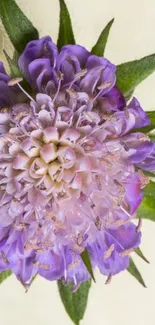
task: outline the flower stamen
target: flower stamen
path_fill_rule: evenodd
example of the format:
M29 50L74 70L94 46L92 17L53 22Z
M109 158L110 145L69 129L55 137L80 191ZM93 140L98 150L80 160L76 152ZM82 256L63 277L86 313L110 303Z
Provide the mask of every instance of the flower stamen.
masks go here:
M10 264L4 252L2 250L1 252L1 256L4 263L4 264L9 265Z
M115 248L114 244L112 244L104 254L104 259L108 259L111 255L113 252Z
M106 280L105 285L107 285L111 283L112 279L112 274L109 274Z

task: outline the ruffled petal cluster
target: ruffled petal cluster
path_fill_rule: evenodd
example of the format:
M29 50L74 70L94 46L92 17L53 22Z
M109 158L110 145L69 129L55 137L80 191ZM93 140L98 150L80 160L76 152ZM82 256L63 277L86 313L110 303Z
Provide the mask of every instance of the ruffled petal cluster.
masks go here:
M135 98L127 105L123 96L116 86L116 67L105 58L92 55L84 48L78 45L72 45L64 46L59 53L56 46L48 36L37 41L33 41L28 44L19 60L19 67L31 85L36 94L32 99L1 110L0 117L0 270L12 269L16 276L25 286L29 286L34 275L39 274L49 280L63 279L64 283L72 282L74 291L80 283L89 279L90 275L81 258L81 253L87 248L93 268L98 267L101 273L109 277L127 268L129 264L130 253L139 246L141 238L140 227L132 223L136 215L136 211L143 198L142 190L150 180L143 174L142 170L155 170L155 146L146 135L135 130L150 123L149 119Z

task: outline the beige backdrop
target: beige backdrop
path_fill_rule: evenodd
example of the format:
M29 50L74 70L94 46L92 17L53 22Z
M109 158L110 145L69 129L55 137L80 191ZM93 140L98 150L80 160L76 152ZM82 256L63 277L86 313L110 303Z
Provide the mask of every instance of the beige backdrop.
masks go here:
M110 0L106 1L102 0L66 0L68 6L72 15L74 29L77 42L82 44L90 49L104 26L111 18L115 17L115 23L113 27L106 52L106 56L113 62L117 64L123 61L131 60L155 52L155 0ZM151 264L147 265L136 256L135 260L144 278L148 288L145 289L139 285L137 281L126 272L115 277L109 286L104 286L105 278L97 273L96 275L97 283L92 285L90 294L88 307L82 325L155 325L155 319L155 224L148 221L144 221L143 226L143 242L141 247L148 258ZM5 325L71 325L71 322L64 310L59 297L56 283L51 283L41 278L37 278L33 285L26 295L23 289L13 276L0 286L0 324ZM58 27L58 0L18 0L17 2L33 22L40 32L41 36L50 34L56 42ZM155 108L155 74L141 84L135 92L144 108L148 110ZM0 34L0 48L4 47L11 51L10 46L7 39L2 31ZM0 53L0 58L2 58L2 53Z

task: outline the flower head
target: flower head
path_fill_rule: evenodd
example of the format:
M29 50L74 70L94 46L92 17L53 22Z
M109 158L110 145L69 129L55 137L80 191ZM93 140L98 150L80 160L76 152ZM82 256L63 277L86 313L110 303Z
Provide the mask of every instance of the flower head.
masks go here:
M127 106L123 96L115 85L116 79L116 67L106 59L92 55L85 49L78 45L70 45L63 47L59 54L55 44L47 37L37 41L30 42L19 60L19 64L32 86L37 92L36 96L23 104L16 104L11 108L1 112L0 117L0 195L1 199L0 214L0 270L11 269L22 283L29 284L34 275L38 274L50 280L63 278L65 283L73 282L75 290L81 282L87 280L90 276L80 256L83 250L87 247L93 268L98 267L104 275L111 276L127 268L129 264L129 254L140 245L141 234L132 220L136 215L136 211L142 199L142 188L149 182L140 169L152 170L154 166L155 147L146 135L140 132L131 132L136 128L150 124L149 119L135 98Z

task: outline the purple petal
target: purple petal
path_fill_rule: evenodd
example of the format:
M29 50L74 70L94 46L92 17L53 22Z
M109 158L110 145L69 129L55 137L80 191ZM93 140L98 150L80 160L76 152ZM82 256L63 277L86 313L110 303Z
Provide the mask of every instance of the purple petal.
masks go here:
M28 43L24 51L20 57L18 63L21 70L28 80L33 77L30 73L29 68L29 64L33 62L35 60L41 58L49 58L51 67L55 67L56 63L56 60L58 52L56 45L52 42L52 39L48 36L35 41L32 41Z
M113 87L115 83L116 79L115 70L116 70L115 66L110 63L109 61L104 58L100 58L95 56L90 56L88 59L86 66L88 70L87 74L85 76L81 81L80 85L82 90L89 94L93 94L96 87L98 89L97 87L102 87L101 90L102 90L100 96L102 96L110 91Z
M130 206L130 213L133 214L136 210L140 204L143 198L143 193L141 193L141 185L139 177L135 174L134 176L130 177L127 178L124 185L125 187L126 192L125 195L127 202Z
M109 61L105 58L103 57L99 57L94 55L90 55L92 56L89 56L86 66L87 69L90 69L95 68L101 66L103 69L108 68L114 72L116 72L116 66L114 65Z
M100 232L97 237L96 241L88 247L91 256L93 261L99 266L100 272L106 275L113 275L118 273L124 270L128 267L129 263L129 256L121 256L120 253L131 248L134 249L138 247L140 243L141 234L136 232L136 226L131 222L124 225L115 230L109 229L105 234ZM108 258L104 259L104 255L108 248L112 245L114 245L114 250Z
M145 159L137 164L138 167L147 171L154 172L155 170L155 143L152 143L152 149L148 154Z
M77 57L77 58L79 62L81 67L85 66L86 63L89 56L90 56L90 52L82 46L78 45L67 45L63 47L62 47L61 51L65 50L66 51L67 51L69 55Z
M63 277L64 273L64 263L63 259L61 255L59 256L54 253L55 252L49 251L45 253L40 255L38 258L38 263L40 264L40 268L38 265L38 273L45 278L49 280L57 280Z
M6 81L1 81L0 79L0 108L1 108L13 105L13 104L15 100L15 95L11 88L4 82Z
M134 97L131 101L128 106L129 111L130 111L134 114L136 118L136 122L134 127L137 128L143 127L149 125L150 125L150 120L146 112L141 108L140 104L136 98Z
M75 78L75 74L81 70L80 64L77 57L65 50L61 51L57 59L57 66L58 70L62 72L64 76L63 77L63 82L66 83L70 82L71 81Z
M139 144L139 143L136 145L132 144L130 148L134 149L137 151L130 156L130 161L135 164L137 164L145 160L145 158L147 158L152 152L154 148L154 144L153 143L149 141L144 141L146 142L143 142Z
M30 81L32 85L35 85L36 80L42 72L45 72L52 68L51 67L50 60L48 58L44 58L42 59L38 59L31 62L28 67L28 71L30 76Z

